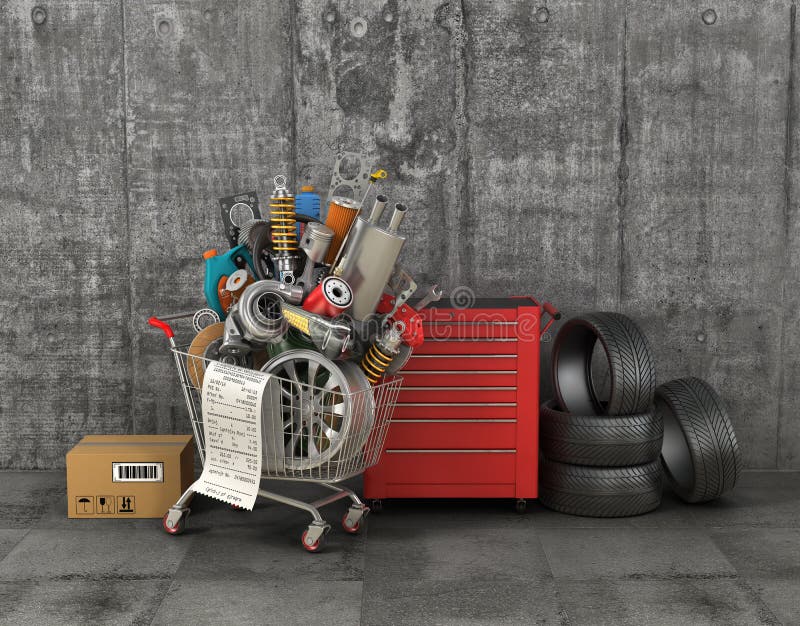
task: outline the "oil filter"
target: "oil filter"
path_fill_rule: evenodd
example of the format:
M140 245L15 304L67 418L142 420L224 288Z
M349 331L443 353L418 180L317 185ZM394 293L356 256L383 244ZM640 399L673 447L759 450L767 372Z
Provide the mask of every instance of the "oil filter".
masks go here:
M358 207L354 201L347 198L337 196L333 198L329 206L328 212L325 224L334 231L333 239L324 262L329 265L333 263L359 211Z

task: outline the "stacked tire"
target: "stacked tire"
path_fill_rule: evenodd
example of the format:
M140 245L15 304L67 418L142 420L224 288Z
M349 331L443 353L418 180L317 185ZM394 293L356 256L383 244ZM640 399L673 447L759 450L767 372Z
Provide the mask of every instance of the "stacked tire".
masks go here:
M652 353L644 334L630 318L617 313L593 313L569 320L559 331L553 346L553 381L556 398L542 405L540 415L540 439L541 453L539 499L545 506L561 512L592 517L616 517L642 514L659 507L662 490L662 468L660 460L664 430L663 415L655 410L656 377ZM606 361L609 383L606 395L601 395L592 367L593 359L598 353Z

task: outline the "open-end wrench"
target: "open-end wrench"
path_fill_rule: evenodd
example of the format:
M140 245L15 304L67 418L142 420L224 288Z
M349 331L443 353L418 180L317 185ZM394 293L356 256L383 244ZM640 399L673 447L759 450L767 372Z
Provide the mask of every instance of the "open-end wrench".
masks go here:
M419 301L415 303L414 307L416 311L419 311L433 302L439 301L443 295L443 291L438 284L434 284L428 289L423 297Z

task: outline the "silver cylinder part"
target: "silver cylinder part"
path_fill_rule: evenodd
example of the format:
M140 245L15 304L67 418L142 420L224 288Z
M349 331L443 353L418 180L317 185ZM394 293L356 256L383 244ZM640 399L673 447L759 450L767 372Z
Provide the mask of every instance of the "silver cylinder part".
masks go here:
M400 225L404 218L407 211L407 207L401 203L397 203L388 228L388 232L393 234L396 233Z
M385 195L380 194L376 196L375 202L371 211L369 218L369 222L375 224L379 221L381 217L388 199Z
M354 223L339 267L340 271L338 275L349 284L353 292L352 317L360 321L374 313L405 241L403 237L380 228L359 217Z
M293 286L299 277L300 256L292 253L284 252L279 255L273 256L273 264L275 268L275 272L282 283Z
M320 223L308 223L305 228L304 232L299 245L302 250L306 253L308 259L312 264L321 263L324 261L335 233L330 227Z

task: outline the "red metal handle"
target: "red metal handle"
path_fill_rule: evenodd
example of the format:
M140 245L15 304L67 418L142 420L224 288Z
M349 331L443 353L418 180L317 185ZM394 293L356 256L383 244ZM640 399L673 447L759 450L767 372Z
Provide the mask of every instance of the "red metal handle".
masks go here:
M555 321L561 318L561 314L552 304L548 302L543 302L542 307L543 311L551 317L541 330L540 336L543 336L549 329L554 322Z
M552 304L548 302L544 302L542 306L543 310L548 314L555 320L560 320L561 314Z
M174 332L169 324L161 320L157 316L153 316L148 319L148 324L163 331L168 339L172 339L174 336Z

